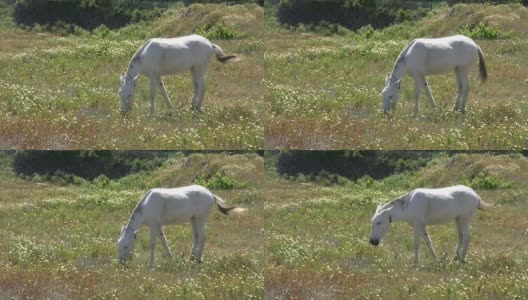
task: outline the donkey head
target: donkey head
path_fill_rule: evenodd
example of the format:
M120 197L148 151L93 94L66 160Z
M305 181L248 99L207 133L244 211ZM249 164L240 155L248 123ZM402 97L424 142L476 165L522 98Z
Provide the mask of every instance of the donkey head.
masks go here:
M389 211L383 210L381 206L378 206L374 215L371 221L371 231L369 240L370 244L375 245L373 246L378 246L385 233L386 233L389 227L392 222L392 218Z
M134 96L137 77L135 78L129 75L125 75L122 71L120 78L120 88L118 93L121 99L121 113L125 113L129 111L130 107L134 100Z
M122 228L120 237L117 243L118 249L118 258L121 262L125 262L129 257L134 247L136 239L136 234L126 223Z
M389 111L394 109L397 102L398 101L399 91L401 87L401 82L403 78L396 80L389 72L386 78L385 85L381 93L382 97L382 110L386 113Z

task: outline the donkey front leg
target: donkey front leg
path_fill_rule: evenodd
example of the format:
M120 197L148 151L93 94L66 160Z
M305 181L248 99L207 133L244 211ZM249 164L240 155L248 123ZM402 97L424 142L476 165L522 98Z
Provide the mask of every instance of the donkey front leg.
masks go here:
M429 249L432 256L433 260L436 260L436 254L432 245L432 243L429 235L425 226L424 225L422 229L423 233L423 236L427 246L428 246Z
M436 104L432 95L432 93L430 89L429 85L427 81L424 76L423 81L423 86L427 96L430 102L431 106L433 110L436 109Z
M424 82L424 77L422 76L413 76L414 80L415 86L414 90L415 104L414 108L413 117L416 117L418 115L419 105L419 99L421 88Z
M157 89L157 81L156 77L151 76L149 77L150 81L150 109L149 116L152 117L153 117L154 113L154 109L155 101L154 103L155 98L155 94Z
M173 106L168 96L168 94L163 82L159 76L157 77L158 81L157 83L166 105L169 110L169 115L172 115L173 107Z
M174 258L173 257L173 256L168 245L165 235L161 227L160 229L160 238L161 242L167 253L170 259Z
M162 226L156 225L152 226L150 226L150 253L149 266L151 269L154 265L154 262L155 258L154 254L156 243L157 237L160 235L161 227Z
M414 235L415 239L414 244L414 257L413 266L416 267L418 266L418 260L419 250L421 239L424 233L422 229L423 227L424 229L424 225L420 224L414 224Z

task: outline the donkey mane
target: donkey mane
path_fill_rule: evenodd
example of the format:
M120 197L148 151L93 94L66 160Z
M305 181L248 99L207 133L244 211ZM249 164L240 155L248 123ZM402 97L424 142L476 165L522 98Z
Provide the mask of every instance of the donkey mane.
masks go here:
M142 206L145 201L151 193L152 192L152 188L151 190L147 191L143 197L138 203L133 211L131 216L130 221L132 221L136 215L141 215L142 213Z
M405 56L409 48L413 45L416 40L412 40L400 53L397 59L396 60L394 67L395 70L400 63L405 63Z
M406 208L408 204L408 203L406 200L411 193L407 193L407 194L401 196L397 198L392 200L384 206L384 208L388 208L393 207L397 205L400 205L400 207L402 210Z

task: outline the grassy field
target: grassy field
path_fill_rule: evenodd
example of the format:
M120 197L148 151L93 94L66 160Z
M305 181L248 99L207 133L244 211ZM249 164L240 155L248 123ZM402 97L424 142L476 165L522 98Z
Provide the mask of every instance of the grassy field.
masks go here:
M270 9L266 18L265 49L266 106L265 125L265 149L516 149L528 147L528 121L525 116L528 109L527 86L528 58L528 9L519 5L505 6L476 5L439 6L418 22L391 26L377 32L366 26L356 32L339 29L342 34L327 35L307 31L305 25L287 29L277 24ZM400 52L412 39L420 37L439 37L460 33L472 35L484 51L490 79L484 84L479 83L476 63L470 77L470 90L466 115L451 111L456 93L454 74L429 76L428 80L438 106L436 112L432 111L423 92L420 99L420 116L412 118L414 83L409 76L404 79L397 109L390 119L381 113L381 92L386 76Z
M419 171L394 175L378 181L366 178L340 185L326 186L301 179L285 179L277 175L275 169L266 160L265 209L266 246L265 287L265 298L272 299L526 299L528 295L528 250L525 246L528 242L528 159L517 154L494 156L487 154L459 154L452 157L440 154ZM414 235L412 227L404 223L393 223L379 248L369 245L370 221L378 203L385 203L417 187L442 187L462 182L473 187L484 200L494 206L488 210L478 212L471 225L471 238L466 263L462 265L450 262L456 245L456 231L454 225L429 226L428 230L439 259L433 263L423 242L420 251L420 265L416 270L412 267Z
M189 7L173 7L151 22L133 24L115 31L102 27L90 32L77 28L70 34L60 28L52 33L39 26L24 30L14 26L6 9L0 21L0 67L3 71L0 77L0 112L2 119L0 130L0 149L250 149L261 149L263 144L263 103L264 99L263 72L263 9L256 5L236 6L214 5L193 5ZM212 59L208 69L203 114L190 112L192 89L189 73L163 78L174 107L174 113L170 117L159 93L156 97L156 113L154 118L148 118L150 93L148 78L140 77L136 93L135 108L127 119L119 114L119 75L126 70L130 58L147 39L154 37L174 37L189 34L193 32L204 34L224 49L226 53L238 53L244 58L240 62L224 65Z
M150 172L143 172L108 181L101 178L89 182L78 179L74 185L61 185L35 177L24 179L15 176L11 168L12 158L0 152L0 277L0 299L9 299L249 299L262 298L264 254L262 185L263 175L263 158L251 153L241 155L209 154L177 155L170 158L159 168ZM166 258L159 243L156 249L156 266L150 271L146 264L150 252L148 228L144 227L140 230L133 259L127 267L123 267L114 260L117 255L117 242L122 224L128 221L130 214L143 193L151 187L175 187L192 183L197 178L206 178L205 183L213 185L212 191L225 199L230 204L249 208L248 214L238 217L226 217L214 207L209 218L203 264L195 265L188 261L192 241L190 225L165 226L165 232L171 249L175 257L172 262ZM224 180L236 183L234 190L213 188L219 181L210 180L218 172Z

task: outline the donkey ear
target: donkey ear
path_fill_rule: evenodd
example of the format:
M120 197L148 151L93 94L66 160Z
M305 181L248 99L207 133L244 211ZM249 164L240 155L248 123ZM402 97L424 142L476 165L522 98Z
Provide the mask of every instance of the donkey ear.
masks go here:
M123 71L120 76L120 80L122 83L125 79L125 75Z

